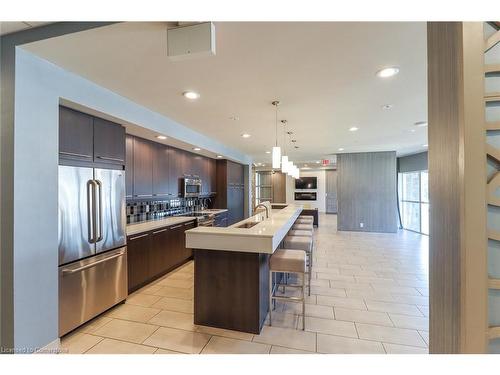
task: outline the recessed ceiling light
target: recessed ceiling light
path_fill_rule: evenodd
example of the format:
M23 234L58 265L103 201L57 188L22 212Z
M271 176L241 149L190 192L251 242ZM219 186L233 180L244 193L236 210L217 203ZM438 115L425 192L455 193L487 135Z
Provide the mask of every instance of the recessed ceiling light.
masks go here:
M242 136L240 137L247 138L251 137L251 135L247 133L244 133L240 135Z
M267 151L264 153L269 154L271 153L271 151Z
M388 67L378 71L376 74L377 76L383 78L387 78L395 75L399 73L399 68L397 67Z
M322 162L320 161L316 161L316 164L320 164Z
M194 100L199 98L200 96L200 94L196 92L192 91L187 91L183 93L183 96L187 98L188 99Z
M262 166L265 166L265 164L262 164Z
M155 137L158 139L163 140L167 139L167 137L163 135L159 135Z
M428 144L423 144L422 147L427 148L428 146Z
M199 151L202 149L200 148L196 147L192 149L195 151Z
M393 108L393 105L391 104L384 104L386 105L382 105L382 109L387 110L389 110Z
M358 130L359 128L355 126L352 127L351 128L350 126L349 131L353 132Z
M217 158L223 158L223 156L221 155L217 155Z
M414 129L410 129L410 132L414 133L417 131Z
M420 122L415 122L414 125L418 127L426 127L428 125L427 121L418 121Z
M339 148L338 151L343 151L345 149L343 148Z

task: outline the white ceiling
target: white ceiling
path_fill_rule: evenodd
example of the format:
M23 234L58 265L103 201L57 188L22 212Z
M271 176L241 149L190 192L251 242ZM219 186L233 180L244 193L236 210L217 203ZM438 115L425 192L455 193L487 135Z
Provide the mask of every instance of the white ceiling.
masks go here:
M424 22L396 23L387 22L367 23L335 22L331 23L287 22L216 22L217 56L172 62L166 56L166 22L126 22L34 43L25 47L30 51L149 108L250 155L258 162L270 162L270 155L264 153L275 143L274 109L270 102L276 98L281 101L279 119L286 119L300 149L288 152L293 161L314 161L336 152L342 147L345 152L395 150L401 155L425 150L422 145L427 143L427 129L414 127L414 122L427 120L426 27ZM400 66L400 75L385 79L376 77L374 73L384 66ZM196 101L188 101L181 94L188 89L200 92L201 98ZM393 104L393 110L382 110L383 104ZM279 143L283 142L283 130L280 124ZM358 132L347 131L352 126L360 127ZM246 140L240 136L244 132L251 134ZM237 116L239 120L231 120L230 116Z

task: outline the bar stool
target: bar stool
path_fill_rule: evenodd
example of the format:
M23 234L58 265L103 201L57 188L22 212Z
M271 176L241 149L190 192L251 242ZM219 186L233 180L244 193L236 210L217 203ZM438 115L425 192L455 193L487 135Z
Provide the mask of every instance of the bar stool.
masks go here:
M288 233L287 235L292 236L311 237L313 237L313 232L309 230L297 230L291 229Z
M314 228L312 223L308 224L293 224L291 229L294 230L306 230L312 232Z
M310 216L300 216L296 219L295 223L300 224L305 224L314 223L314 217Z
M312 252L313 248L313 236L293 236L287 235L284 240L283 243L284 248L289 249L297 250L301 250L305 252L307 256L308 276L309 283L308 284L308 294L310 295L311 291L311 287L312 265L312 260L313 256Z
M305 330L305 284L306 262L306 254L303 250L285 249L277 249L270 258L269 265L269 325L272 326L272 313L274 300L280 300L298 302L302 302L302 317L303 325L302 330ZM302 289L301 297L276 296L275 292L281 284L277 283L273 286L273 273L292 273L300 275L302 279L301 285L287 285L287 287L298 288Z
M293 236L306 237L311 238L312 243L311 252L311 256L309 257L309 261L312 269L313 263L313 258L312 254L314 251L314 232L309 230L293 230L293 229L288 232L287 236Z

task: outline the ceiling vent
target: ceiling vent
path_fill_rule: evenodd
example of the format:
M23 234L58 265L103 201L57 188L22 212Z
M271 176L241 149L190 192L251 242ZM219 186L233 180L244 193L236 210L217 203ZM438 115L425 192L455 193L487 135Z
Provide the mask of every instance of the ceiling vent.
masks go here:
M175 61L193 58L211 56L216 55L215 30L215 25L211 22L205 22L169 29L167 31L167 54L170 59Z

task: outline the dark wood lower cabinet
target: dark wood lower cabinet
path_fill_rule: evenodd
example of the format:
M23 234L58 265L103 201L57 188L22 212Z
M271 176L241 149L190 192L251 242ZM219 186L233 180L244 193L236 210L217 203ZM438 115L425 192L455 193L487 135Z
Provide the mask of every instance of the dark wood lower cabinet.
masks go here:
M146 280L148 280L150 276L149 265L149 258L152 236L148 233L131 236L127 239L127 254L128 276L128 288L129 292L138 288L144 284Z
M172 246L172 239L170 235L170 231L167 227L153 231L151 234L151 246L148 258L149 262L149 273L150 277L160 276L173 265L171 244Z
M199 249L194 249L195 268L194 313L194 323L202 325L259 334L267 315L269 307L268 299L269 285L269 254L250 253L227 251L218 251Z
M195 221L188 222L168 227L160 228L147 232L135 235L129 236L127 240L127 247L128 257L127 261L128 271L128 287L129 293L139 288L179 266L184 263L192 257L192 250L185 247L185 231L195 227Z

